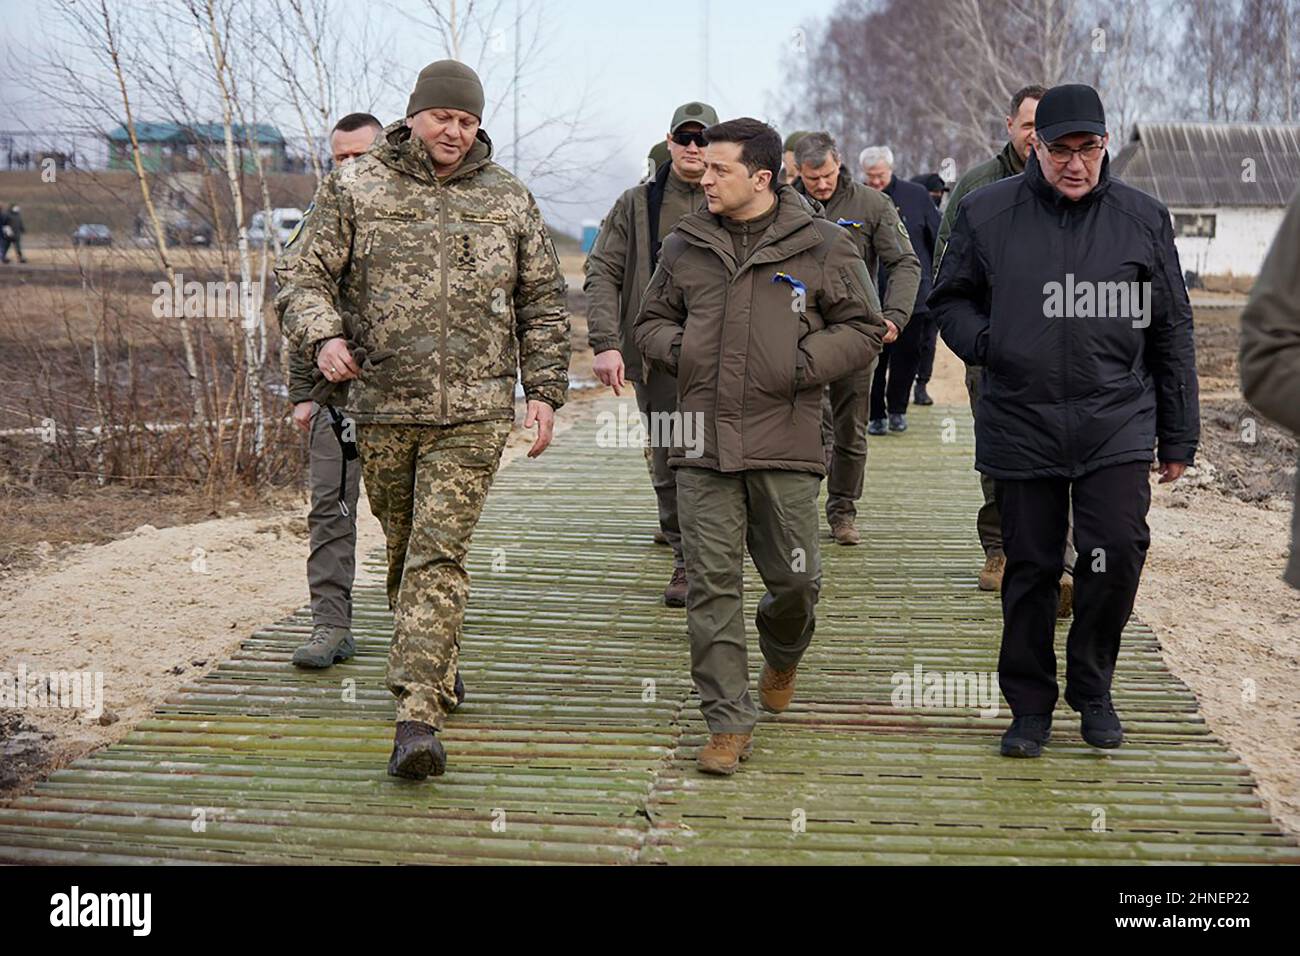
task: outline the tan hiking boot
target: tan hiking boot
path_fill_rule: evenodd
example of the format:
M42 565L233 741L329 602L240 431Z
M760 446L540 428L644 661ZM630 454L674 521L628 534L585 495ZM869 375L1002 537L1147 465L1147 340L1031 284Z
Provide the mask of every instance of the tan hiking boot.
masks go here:
M985 564L979 576L979 589L985 591L1000 591L1006 563L1005 555L998 553L991 553L987 556Z
M1071 617L1073 610L1073 578L1071 574L1063 574L1060 580L1060 592L1057 618L1062 619Z
M860 534L856 528L854 520L846 518L837 520L831 524L831 534L838 545L851 546L860 544L861 540Z
M666 546L670 543L662 530L655 530L653 537L654 544Z
M793 697L797 665L785 671L778 671L765 662L759 676L759 690L761 707L772 713L781 713L787 709Z
M738 768L740 762L747 759L752 753L752 734L723 734L711 734L709 742L700 752L697 758L697 766L701 772L718 775L732 775Z
M676 568L664 593L664 604L669 607L685 608L688 588L686 573L684 568Z

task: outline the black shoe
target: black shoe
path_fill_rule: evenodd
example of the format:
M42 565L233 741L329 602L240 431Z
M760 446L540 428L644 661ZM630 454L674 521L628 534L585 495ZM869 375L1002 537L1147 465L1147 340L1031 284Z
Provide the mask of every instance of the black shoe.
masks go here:
M934 404L933 400L929 395L924 383L917 382L914 389L913 403L920 406L929 406Z
M457 701L457 708L463 704L466 697L466 691L465 686L459 671L457 671L454 684L454 691Z
M889 415L888 426L889 431L898 433L905 432L907 428L906 416L903 414L894 413Z
M1009 757L1035 758L1041 755L1041 748L1050 740L1052 714L1026 715L1014 717L1010 726L1004 734L1001 741L1001 755Z
M1106 694L1100 697L1085 699L1080 706L1073 707L1081 713L1081 735L1086 742L1095 747L1106 749L1118 748L1123 743L1123 729L1112 702L1110 695Z
M870 419L866 432L870 435L884 435L888 432L885 419Z
M426 723L415 721L398 721L396 727L394 747L388 766L388 774L414 780L422 780L431 775L440 777L446 770L446 752L436 736L436 729Z

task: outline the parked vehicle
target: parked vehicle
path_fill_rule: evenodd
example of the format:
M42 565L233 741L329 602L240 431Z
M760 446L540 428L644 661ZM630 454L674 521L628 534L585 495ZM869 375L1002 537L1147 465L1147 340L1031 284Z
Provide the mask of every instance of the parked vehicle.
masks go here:
M74 246L112 246L112 240L110 228L103 224L80 224L72 234L72 241Z
M281 246L286 244L303 217L303 211L297 208L286 207L271 209L269 229L265 210L253 213L247 233L249 243L253 246L261 246L267 243L273 231Z
M179 245L192 246L210 246L212 242L212 229L206 222L182 216L173 219L164 225L166 241L169 246Z

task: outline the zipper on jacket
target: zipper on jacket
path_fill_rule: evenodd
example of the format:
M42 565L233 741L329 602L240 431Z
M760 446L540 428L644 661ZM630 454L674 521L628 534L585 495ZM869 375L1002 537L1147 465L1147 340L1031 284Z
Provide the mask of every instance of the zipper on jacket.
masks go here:
M438 198L439 220L439 245L441 276L441 307L439 311L440 342L439 363L439 389L441 393L441 422L446 423L449 418L449 406L446 373L447 339L447 313L449 302L449 278L448 245L446 230L446 211L447 197L441 194Z
M1070 308L1066 308L1062 318L1063 340L1063 402L1069 475L1074 478L1076 459L1076 453L1072 415L1073 404L1070 397L1070 370L1071 360L1070 347L1072 328L1072 323L1069 316ZM1065 267L1062 282L1064 283L1072 267L1070 252L1072 247L1066 236L1063 245L1063 263ZM1060 226L1064 230L1068 221L1068 209L1063 208Z

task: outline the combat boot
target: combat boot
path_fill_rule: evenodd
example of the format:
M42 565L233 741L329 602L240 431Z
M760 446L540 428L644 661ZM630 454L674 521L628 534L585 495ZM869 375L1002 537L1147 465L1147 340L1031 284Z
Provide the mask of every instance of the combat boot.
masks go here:
M679 567L674 569L670 582L665 590L663 599L665 606L679 608L685 607L688 593L688 584L685 569Z
M293 651L292 662L297 667L317 669L329 667L336 663L350 659L355 653L355 645L350 629L321 624L314 627L310 639Z
M832 536L838 545L853 546L860 544L861 537L852 518L841 518L832 522L830 526Z
M999 552L989 553L984 566L979 575L979 589L985 591L1000 591L1001 585L1006 563L1005 555Z
M766 710L773 713L781 713L787 709L793 697L797 665L784 671L778 671L765 662L759 678L760 705Z
M1072 616L1074 587L1072 574L1065 573L1060 580L1060 592L1057 619L1068 618Z
M442 744L438 741L435 728L422 722L414 721L398 721L396 725L394 747L388 766L388 774L414 780L422 780L431 775L440 777L446 770L446 754Z
M700 752L697 758L697 766L701 772L717 775L732 775L738 768L740 762L748 759L752 752L752 734L721 733L711 734L709 742Z

